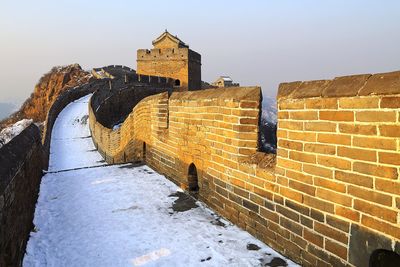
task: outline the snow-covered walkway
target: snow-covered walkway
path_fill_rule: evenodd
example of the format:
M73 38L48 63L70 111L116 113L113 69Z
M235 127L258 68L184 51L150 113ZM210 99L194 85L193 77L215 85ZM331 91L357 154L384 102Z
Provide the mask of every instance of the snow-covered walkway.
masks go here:
M180 194L177 186L147 166L134 167L130 165L122 165L106 166L91 140L87 122L89 95L70 104L60 113L53 131L49 172L43 177L34 222L35 226L28 243L23 265L29 266L180 266L276 266L295 265L247 233L221 219L199 202L196 207L180 213L172 209L175 200L185 200L185 195Z

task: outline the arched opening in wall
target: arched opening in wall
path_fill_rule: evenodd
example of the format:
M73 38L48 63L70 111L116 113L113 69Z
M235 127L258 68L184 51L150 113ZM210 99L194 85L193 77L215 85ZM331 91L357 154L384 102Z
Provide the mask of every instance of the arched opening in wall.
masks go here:
M146 162L146 151L147 153L146 148L146 144L147 143L143 142L143 147L142 152L143 162Z
M178 79L176 79L174 85L176 86L180 86L181 84L180 80Z
M198 181L198 177L197 170L196 166L192 163L193 164L190 164L188 172L188 187L190 192L198 192L199 190Z
M400 255L393 251L382 249L377 249L371 254L369 262L369 267L396 267L400 266Z

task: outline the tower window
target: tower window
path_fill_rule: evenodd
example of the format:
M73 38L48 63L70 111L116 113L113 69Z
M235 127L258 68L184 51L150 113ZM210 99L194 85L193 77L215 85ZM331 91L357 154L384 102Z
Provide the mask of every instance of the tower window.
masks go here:
M176 79L175 82L175 86L180 86L181 84L179 79Z

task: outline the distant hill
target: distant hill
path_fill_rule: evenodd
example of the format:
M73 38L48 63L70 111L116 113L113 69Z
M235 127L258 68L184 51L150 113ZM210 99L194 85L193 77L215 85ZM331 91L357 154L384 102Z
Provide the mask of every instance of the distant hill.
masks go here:
M14 104L8 103L4 103L0 102L0 120L1 120L7 117L13 112L15 108Z
M35 87L33 92L29 98L24 102L19 110L9 116L3 116L7 118L0 118L0 129L4 128L14 123L23 119L32 119L34 122L39 123L45 121L47 113L49 109L59 95L68 88L82 85L88 82L91 77L91 74L83 70L80 65L76 64L54 67L47 73L42 76ZM9 113L3 113L9 115Z

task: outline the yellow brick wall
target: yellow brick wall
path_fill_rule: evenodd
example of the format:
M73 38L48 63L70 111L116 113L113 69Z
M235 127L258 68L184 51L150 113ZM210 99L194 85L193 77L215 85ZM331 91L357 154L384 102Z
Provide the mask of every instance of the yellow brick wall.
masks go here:
M278 97L278 147L276 167L273 156L257 152L258 125L261 93L259 88L235 88L173 93L170 97L165 93L146 98L137 105L119 131L114 132L97 124L91 110L90 119L93 139L100 151L104 151L108 162L142 161L143 155L143 142L146 142L146 162L185 189L188 185L188 166L194 162L199 174L199 198L226 218L304 266L361 266L370 255L365 255L363 262L353 256L360 242L351 232L359 228L363 231L371 232L374 239L390 242L391 250L400 243L400 178L400 86L391 80L393 74L382 77L378 75L350 78L342 77L331 81L301 82L281 85ZM369 249L382 248L380 241L375 244L371 241ZM371 94L370 83L375 87Z

